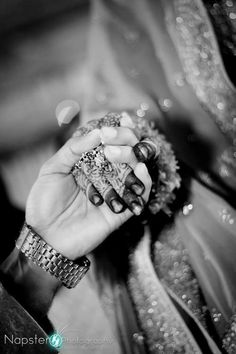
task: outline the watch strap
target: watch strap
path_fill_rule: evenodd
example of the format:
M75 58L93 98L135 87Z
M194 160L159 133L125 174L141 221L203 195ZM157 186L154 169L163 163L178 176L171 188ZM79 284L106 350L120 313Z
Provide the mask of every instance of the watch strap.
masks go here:
M90 266L90 261L84 256L75 261L73 261L64 256L47 243L44 239L33 230L30 226L25 223L22 229L20 236L16 242L16 246L25 256L31 260L38 266L44 270L57 278L68 288L72 288L76 286L86 273Z

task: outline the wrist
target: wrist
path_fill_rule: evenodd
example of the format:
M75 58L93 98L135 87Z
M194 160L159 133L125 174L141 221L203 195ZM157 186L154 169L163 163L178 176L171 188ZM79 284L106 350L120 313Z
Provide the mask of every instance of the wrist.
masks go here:
M64 257L76 262L77 259L84 257L87 253L83 243L79 242L80 238L71 237L69 224L66 226L55 223L57 222L52 222L48 225L45 219L41 219L39 220L29 215L30 213L26 211L25 225L29 227L34 233L40 236L43 240ZM24 235L24 227L23 225L20 236L17 241L17 243L21 236L23 231ZM25 235L22 236L22 242L25 238ZM78 230L79 233L83 232L83 230Z
M59 280L68 288L72 288L76 286L86 273L88 271L90 264L89 260L84 256L73 261L64 256L50 245L38 234L30 226L25 223L22 229L21 234L16 243L16 247L28 258L35 264L46 272L55 277Z
M26 258L22 252L16 248L12 252L5 261L1 264L0 269L3 276L3 281L4 285L10 294L14 296L25 309L38 320L41 318L45 317L49 309L55 294L61 284L57 279L52 277L34 264L30 259Z

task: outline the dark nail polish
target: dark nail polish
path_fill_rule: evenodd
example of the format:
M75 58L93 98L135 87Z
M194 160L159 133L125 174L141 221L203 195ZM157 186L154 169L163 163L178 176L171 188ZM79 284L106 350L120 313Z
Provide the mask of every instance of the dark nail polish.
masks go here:
M137 195L142 195L144 191L144 187L139 185L140 184L135 184L137 183L133 184L132 184L130 188L131 188L133 192Z
M132 209L132 212L137 216L138 216L142 213L143 209L141 205L135 202L134 201L131 205Z
M142 143L138 143L138 144L134 146L133 151L134 149L134 153L138 160L138 161L143 162L147 161L148 159L149 151L147 147L148 146L146 146Z
M95 206L98 206L102 204L102 200L100 196L98 194L94 194L92 198L92 201Z
M113 199L110 203L114 212L117 213L121 212L124 208L123 204L118 200L117 199Z

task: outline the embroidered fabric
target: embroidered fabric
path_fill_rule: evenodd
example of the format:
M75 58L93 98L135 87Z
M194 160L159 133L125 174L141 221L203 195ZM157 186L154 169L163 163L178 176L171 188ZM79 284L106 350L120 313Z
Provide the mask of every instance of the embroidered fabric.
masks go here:
M216 30L219 43L223 52L227 54L231 54L236 55L236 25L235 21L236 17L236 4L235 0L222 0L218 1L206 0L205 4L211 16L212 21L214 22L214 26Z
M188 253L186 249L184 248L179 236L176 232L175 228L169 226L154 245L154 267L157 274L164 285L173 291L183 302L202 323L206 327L205 313L207 309L204 302L197 279L190 265Z
M164 244L157 241L155 245L156 249L156 257L166 258L166 262L161 263L161 269L158 267L159 273L164 274L161 280L156 273L150 257L150 235L147 227L146 232L135 251L130 255L131 273L128 284L131 295L136 308L138 317L150 352L157 353L173 354L182 353L203 353L196 340L172 301L171 296L175 297L177 293L181 297L176 299L185 313L194 320L209 344L213 353L220 353L218 348L198 320L197 317L204 322L204 313L206 308L202 306L202 302L199 295L199 288L197 282L189 265L186 261L187 253L182 246L180 241L174 240L174 243L177 249L172 247L168 249ZM166 266L169 261L174 266L167 271ZM173 269L180 260L180 268L176 271ZM182 274L181 268L185 268L186 273ZM165 286L172 284L170 289ZM154 259L155 267L158 265ZM183 303L186 299L187 306ZM182 288L185 282L185 290Z
M222 132L229 138L231 145L222 155L222 161L235 170L236 168L236 139L235 135L236 129L236 91L226 74L220 55L218 45L210 21L203 3L199 0L175 0L170 8L171 18L168 25L169 30L179 56L183 65L187 80L194 90L198 99L204 108L214 120ZM175 20L175 27L170 23Z
M150 240L147 234L141 241L134 253L130 256L131 270L131 275L129 279L129 288L138 313L137 314L141 324L150 352L155 353L196 353L200 354L201 350L195 340L185 323L171 301L168 295L164 289L159 279L156 275L149 255L150 245Z
M175 299L185 313L193 319L206 339L213 353L220 353L219 349L207 332L206 313L210 310L211 317L214 324L218 328L221 333L222 347L227 353L231 354L235 353L236 345L236 319L234 315L228 325L216 308L211 309L207 309L196 278L188 260L188 251L184 248L180 238L174 229L168 229L154 245L154 255L152 264L150 253L151 251L150 235L146 227L146 233L136 249L130 256L131 271L128 283L129 288L143 332L145 341L147 342L150 352L157 353L173 354L180 353L204 353L200 348L171 299Z
M200 321L203 326L207 329L207 316L209 311L212 320L222 340L222 346L229 354L236 350L235 344L236 316L233 316L229 323L227 323L220 312L215 307L208 310L199 286L198 281L192 269L188 253L184 247L180 237L174 228L168 228L155 243L154 248L154 266L157 274L160 278L162 284L168 288L186 305L193 315Z

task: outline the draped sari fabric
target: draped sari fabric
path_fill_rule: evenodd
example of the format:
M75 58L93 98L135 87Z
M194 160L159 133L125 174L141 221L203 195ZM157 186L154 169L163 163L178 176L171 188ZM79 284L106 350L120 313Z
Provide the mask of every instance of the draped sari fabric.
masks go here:
M152 352L157 353L235 353L235 322L236 268L234 256L236 252L236 224L235 201L236 178L235 159L235 129L236 91L228 75L230 68L225 69L216 33L204 3L199 0L181 0L155 1L149 0L115 1L97 0L92 4L90 40L88 48L88 77L82 122L110 111L128 111L154 121L172 144L182 166L182 171L185 175L182 186L186 189L186 197L179 200L178 207L170 220L160 227L162 216L156 216L156 227L152 227L150 222L136 246L131 248L126 274L121 278L119 271L125 257L120 256L120 264L112 260L112 243L96 252L94 275L86 285L95 289L97 304L101 306L97 311L103 311L104 324L110 318L111 327L117 342L113 347L115 352L118 344L122 353ZM52 312L55 324L59 323L56 313L57 305L63 303L63 290L59 302L55 302ZM75 290L78 296L77 308L79 321L79 303L84 294L79 288ZM124 235L121 231L116 236L125 248ZM235 3L221 1L220 6L233 7ZM233 12L229 12L228 19L234 18ZM93 323L95 336L97 324ZM101 330L102 320L97 326ZM103 352L96 348L96 353Z

